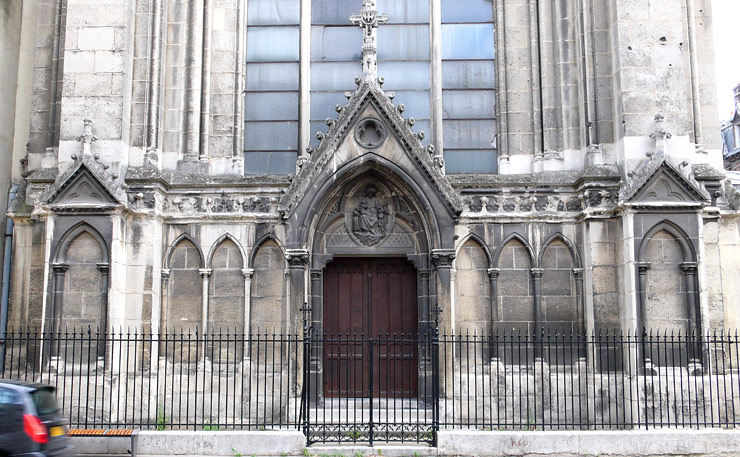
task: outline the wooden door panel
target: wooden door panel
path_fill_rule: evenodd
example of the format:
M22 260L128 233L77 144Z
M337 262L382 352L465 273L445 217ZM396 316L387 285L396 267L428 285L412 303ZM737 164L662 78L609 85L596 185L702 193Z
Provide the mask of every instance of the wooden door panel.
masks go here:
M412 397L417 395L418 375L418 345L415 340L418 326L416 270L402 258L365 258L361 259L337 259L327 266L324 276L324 389L326 397L369 397L370 353L368 338L376 338L372 351L374 396Z

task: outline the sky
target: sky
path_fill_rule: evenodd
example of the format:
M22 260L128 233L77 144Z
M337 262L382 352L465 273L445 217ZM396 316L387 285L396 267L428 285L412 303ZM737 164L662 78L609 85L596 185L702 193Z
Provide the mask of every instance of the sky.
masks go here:
M740 49L738 49L738 28L740 28L740 0L712 0L717 84L719 118L723 120L729 117L731 113L733 102L732 90L740 81Z

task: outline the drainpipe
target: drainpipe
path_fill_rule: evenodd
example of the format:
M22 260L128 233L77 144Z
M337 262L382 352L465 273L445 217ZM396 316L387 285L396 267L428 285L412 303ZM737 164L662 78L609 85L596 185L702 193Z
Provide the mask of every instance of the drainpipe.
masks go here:
M0 367L5 367L5 355L6 349L5 344L5 340L7 328L8 316L9 295L10 273L12 247L13 227L13 223L12 219L8 218L6 224L4 243L4 248L2 284L2 290L0 298ZM18 186L12 186L9 191L8 198L8 206L10 205L19 189Z

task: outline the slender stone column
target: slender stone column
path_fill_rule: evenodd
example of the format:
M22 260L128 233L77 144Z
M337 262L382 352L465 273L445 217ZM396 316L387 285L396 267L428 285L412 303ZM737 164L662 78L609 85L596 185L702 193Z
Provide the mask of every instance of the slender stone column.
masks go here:
M207 331L207 327L209 308L209 288L210 278L212 273L212 269L199 269L199 272L202 278L202 305L201 328L204 335Z
M686 294L686 301L688 309L689 321L688 330L696 334L696 341L700 342L702 337L701 324L701 315L698 306L696 283L696 278L698 266L697 262L684 262L679 266L684 275ZM689 357L690 369L695 372L701 363L701 343L698 343L696 347L690 349Z
M171 271L170 269L161 269L161 294L160 317L160 334L163 330L166 334L167 328L167 323L169 307L169 294L168 285L170 277Z
M443 315L442 322L448 323L452 323L451 309L452 279L451 272L452 264L456 256L455 249L437 249L432 251L431 258L431 262L437 274L437 298L436 307ZM453 332L456 329L448 329ZM434 316L429 320L434 320Z
M147 108L147 145L145 166L159 167L159 159L156 152L159 146L159 134L160 102L162 71L162 66L161 62L162 56L163 2L163 0L153 0L152 10L151 41L150 76L148 84L148 89L149 98Z
M53 319L52 328L54 333L61 331L62 310L63 306L64 284L65 276L70 266L66 264L58 264L53 266L54 285L53 283L54 290L53 301Z
M491 330L493 327L495 322L499 320L497 303L498 291L497 285L500 274L500 268L489 268L487 271L489 278L490 296L489 307L490 305L490 310Z
M636 262L638 273L638 281L639 291L638 295L639 299L638 324L638 333L641 343L639 346L643 363L642 370L645 375L652 374L657 374L653 367L650 355L645 351L645 337L644 333L646 325L646 299L647 273L651 267L651 262Z
M651 262L636 262L638 273L638 298L639 302L638 321L638 331L642 331L646 325L646 312L645 314L646 298L647 272L651 269Z
M420 309L421 323L422 325L420 329L423 332L430 331L433 324L433 320L430 311L430 277L431 271L427 269L422 269L418 271L419 279Z
M108 304L110 265L105 263L97 264L98 271L101 273L101 297L102 319L99 331L105 333L107 330L109 312L108 308ZM105 351L105 346L104 339L100 338L98 345L98 350L97 354L98 358L104 357Z
M285 329L290 330L298 331L297 318L300 314L299 310L303 307L306 300L305 282L306 280L306 270L308 266L310 257L309 252L304 249L288 249L286 253L286 259L288 263L290 291L289 302L289 316L287 316L287 320L297 327L293 329Z
M322 270L318 269L312 269L310 272L310 292L312 323L314 326L314 330L321 334L323 322L323 309Z
M251 284L254 272L254 269L241 269L244 279L244 329L243 333L245 338L249 337L251 330Z
M584 268L573 268L573 272L576 284L576 299L577 313L578 333L585 332L585 309L583 297L583 280Z
M441 0L431 0L431 13L430 24L432 32L431 53L432 64L431 69L432 115L433 120L432 137L432 143L439 155L443 153L443 106L442 99L443 95L442 72L442 59L441 24L442 20L441 5Z
M541 280L544 269L540 268L532 268L530 271L533 285L534 305L534 317L535 325L534 334L535 346L534 350L536 359L541 357L541 348L539 343L541 342L542 324L543 321L542 316L541 289Z

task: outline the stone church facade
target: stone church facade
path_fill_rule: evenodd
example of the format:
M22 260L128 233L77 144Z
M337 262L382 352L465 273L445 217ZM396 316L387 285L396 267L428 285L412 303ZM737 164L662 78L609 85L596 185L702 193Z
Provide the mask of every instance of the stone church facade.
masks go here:
M23 2L15 123L14 156L23 167L12 178L20 187L7 212L13 224L8 317L9 326L135 328L161 333L167 329L226 328L247 332L253 327L299 330L303 303L311 303L313 321L326 331L398 329L408 332L424 330L438 311L442 327L486 333L499 330L578 332L648 328L701 332L740 324L740 196L724 179L714 85L710 0L453 0L385 1L271 0L40 0ZM392 313L373 327L363 317L374 306L386 306Z

